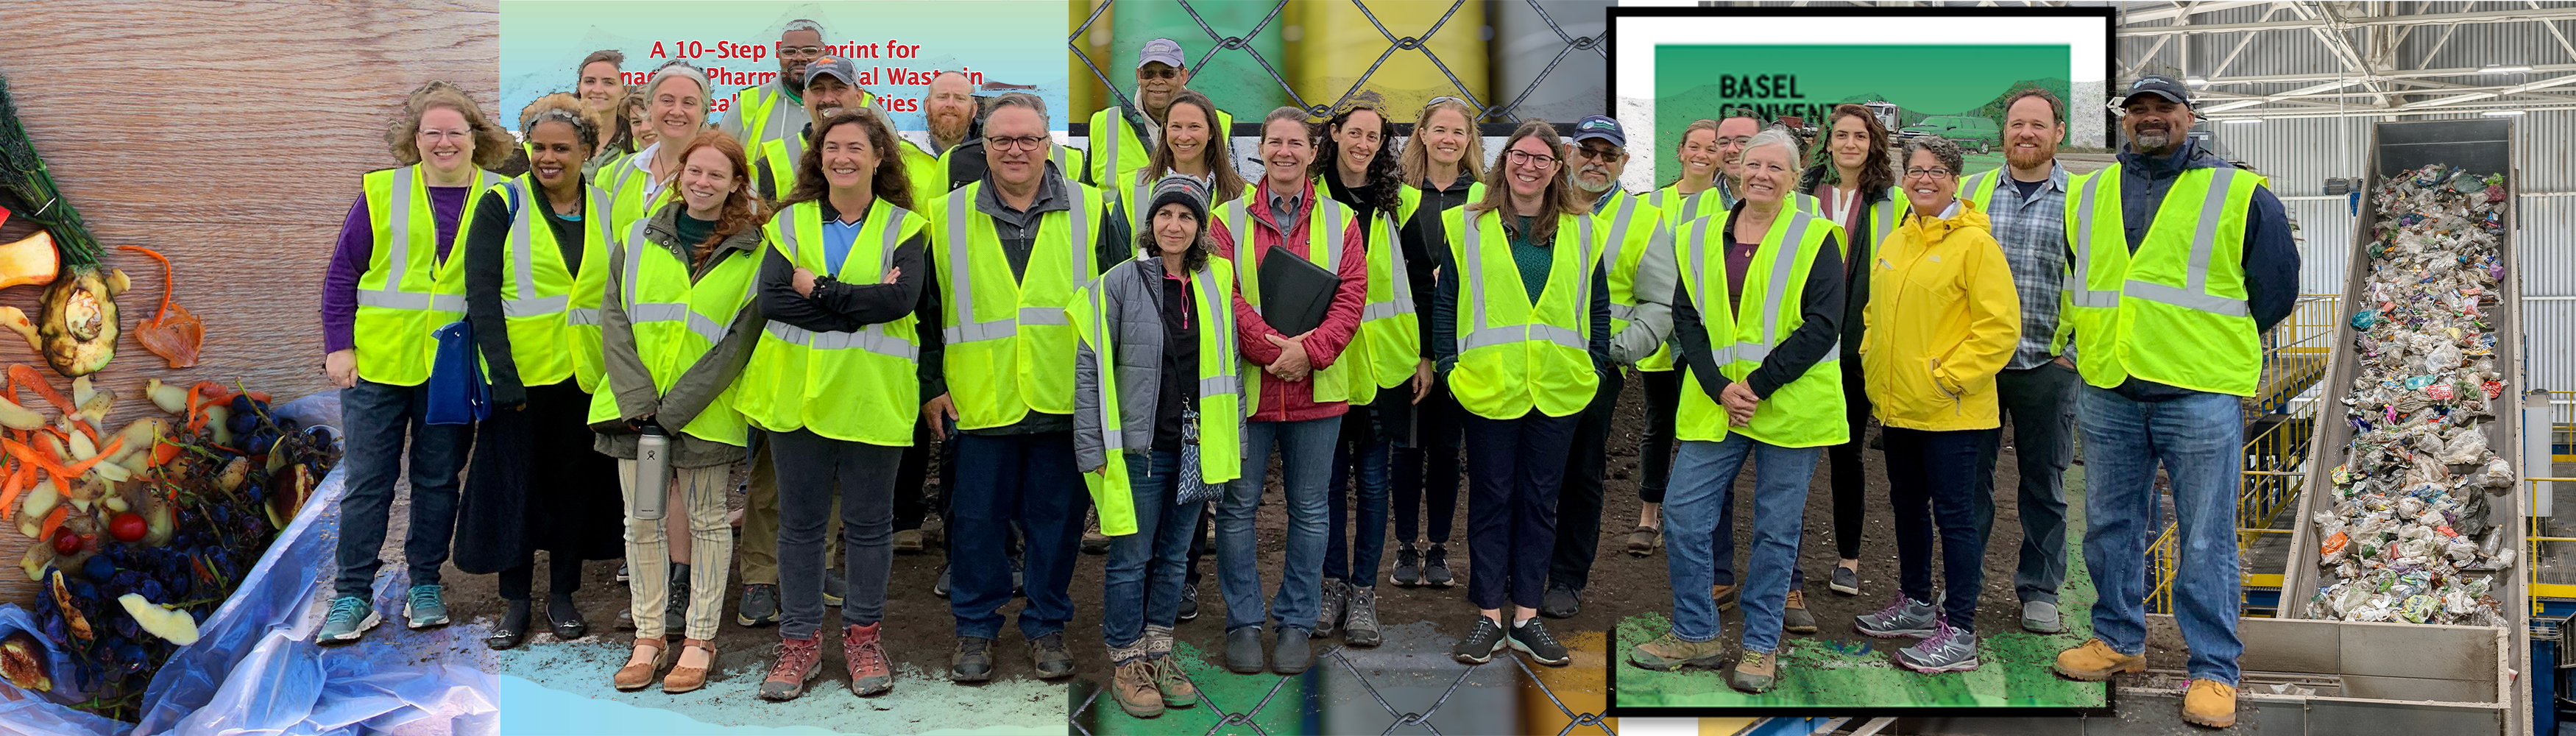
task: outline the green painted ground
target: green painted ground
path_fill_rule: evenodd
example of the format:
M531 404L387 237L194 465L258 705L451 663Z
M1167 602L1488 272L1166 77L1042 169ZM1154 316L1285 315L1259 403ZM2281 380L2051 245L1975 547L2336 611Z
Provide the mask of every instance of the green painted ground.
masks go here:
M2069 573L2059 606L2069 631L2044 637L2019 631L1989 633L1978 643L1983 666L1971 672L1925 675L1900 668L1892 660L1895 648L1910 645L1912 640L1829 641L1811 636L1786 636L1779 687L1758 697L1730 689L1721 670L1687 670L1665 673L1638 668L1624 659L1627 648L1653 640L1669 629L1669 619L1664 612L1644 613L1622 620L1616 632L1619 645L1613 695L1619 707L1759 707L1792 706L2097 708L2106 705L2106 686L2100 683L2080 683L2057 677L2049 668L2057 652L2091 637L2088 611L2096 593L2082 558L2083 506L2083 466L2067 471ZM1724 636L1740 636L1741 628L1729 628ZM2009 559L2009 549L1989 560Z
M1158 718L1140 719L1127 715L1104 689L1077 720L1091 733L1148 736L1166 734L1297 734L1316 733L1312 718L1317 708L1309 702L1311 677L1283 677L1274 674L1238 675L1222 668L1218 654L1178 641L1171 656L1179 658L1192 681L1202 690L1202 702L1188 709L1169 708ZM1223 724L1218 707L1229 713L1255 713L1250 723ZM1077 702L1091 693L1076 693Z

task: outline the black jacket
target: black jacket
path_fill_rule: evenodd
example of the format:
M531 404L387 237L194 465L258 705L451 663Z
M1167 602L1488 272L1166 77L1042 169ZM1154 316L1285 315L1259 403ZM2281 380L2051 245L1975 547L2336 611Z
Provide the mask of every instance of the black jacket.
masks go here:
M1872 206L1888 200L1892 195L1887 189L1864 189L1858 193L1862 210L1854 228L1844 234L1849 244L1842 259L1847 282L1844 315L1841 327L1840 358L1848 363L1843 368L1856 376L1859 369L1857 350L1862 341L1864 325L1863 315L1869 298L1869 279L1866 265L1873 262L1876 244L1872 242L1876 226ZM1816 196L1820 190L1832 188L1823 181L1828 167L1820 165L1808 169L1802 176L1796 191Z

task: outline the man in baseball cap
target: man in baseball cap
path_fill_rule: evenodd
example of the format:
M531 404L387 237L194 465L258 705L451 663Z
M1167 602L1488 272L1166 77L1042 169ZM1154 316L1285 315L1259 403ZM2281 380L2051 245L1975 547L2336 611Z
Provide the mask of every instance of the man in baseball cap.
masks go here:
M1088 130L1090 155L1087 169L1079 178L1097 188L1127 191L1139 183L1131 181L1137 172L1146 168L1170 103L1191 77L1183 49L1178 43L1165 37L1147 41L1140 50L1135 68L1136 89L1120 107L1098 111L1091 116ZM1216 114L1220 146L1231 129L1233 117L1221 109Z

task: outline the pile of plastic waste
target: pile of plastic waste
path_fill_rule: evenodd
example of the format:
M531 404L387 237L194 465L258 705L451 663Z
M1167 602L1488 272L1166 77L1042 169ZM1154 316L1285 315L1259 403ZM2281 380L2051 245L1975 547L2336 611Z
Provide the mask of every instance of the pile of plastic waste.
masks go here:
M2313 616L2353 621L2504 625L2493 590L2500 572L2511 569L2517 550L2504 542L2512 530L2490 523L2490 507L2516 486L2512 469L2488 444L2487 429L2505 386L2496 364L2494 323L2506 266L2499 251L2505 195L2501 179L2436 164L2391 178L2377 194L2376 239L2363 249L2369 266L2363 293L2351 318L2358 371L2344 404L2354 432L2342 464L2332 471L2333 507L2315 514L2322 563L2332 574L2310 601Z

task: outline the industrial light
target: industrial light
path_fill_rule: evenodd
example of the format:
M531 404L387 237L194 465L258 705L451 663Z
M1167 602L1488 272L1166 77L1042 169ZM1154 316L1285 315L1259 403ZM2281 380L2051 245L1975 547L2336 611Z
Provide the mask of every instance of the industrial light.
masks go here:
M2232 118L2222 121L2229 124L2237 124L2260 123L2265 121L2261 118Z
M2525 65L2510 66L2500 65L2492 65L2480 69L2481 73L2495 73L2526 72L2531 71L2533 67Z
M2524 110L2490 110L2482 113L2482 115L2494 117L2517 116L2525 114Z
M2199 87L2207 86L2209 82L2206 78L2191 77L2185 79L2185 83L2190 86Z

